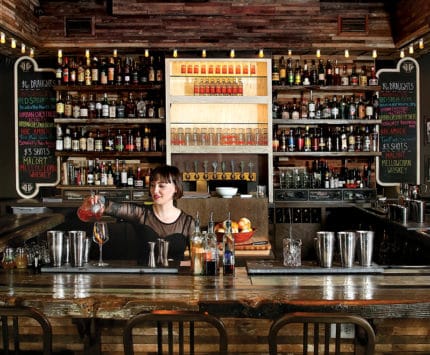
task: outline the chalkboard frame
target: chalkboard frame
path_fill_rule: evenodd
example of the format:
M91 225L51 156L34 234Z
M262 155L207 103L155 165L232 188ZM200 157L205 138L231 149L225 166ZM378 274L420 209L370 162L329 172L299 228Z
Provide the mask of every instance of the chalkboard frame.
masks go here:
M387 68L378 70L377 75L379 79L379 84L382 85L380 76L384 73L390 73L401 72L402 65L406 62L413 62L415 66L416 70L416 133L415 137L416 141L416 162L415 181L410 181L388 182L382 180L380 176L381 172L380 165L383 158L381 157L376 157L376 175L377 183L382 186L400 186L400 184L406 182L410 184L420 184L421 176L421 123L420 100L420 70L419 63L413 58L409 57L405 57L400 60L397 64L396 68Z
M54 74L52 79L55 79L55 70L51 68L39 68L38 63L32 58L28 56L22 56L15 61L14 68L14 99L15 121L15 161L16 191L21 198L30 199L36 197L39 193L41 187L57 186L60 181L60 164L59 157L55 158L56 164L56 172L53 176L54 181L50 182L31 182L28 194L24 193L21 188L23 183L21 180L20 167L20 156L19 133L19 85L18 81L19 79L19 71L20 65L22 66L23 62L28 61L33 65L34 72L48 73L50 72ZM55 157L52 153L51 157ZM54 143L54 148L55 146L55 140Z

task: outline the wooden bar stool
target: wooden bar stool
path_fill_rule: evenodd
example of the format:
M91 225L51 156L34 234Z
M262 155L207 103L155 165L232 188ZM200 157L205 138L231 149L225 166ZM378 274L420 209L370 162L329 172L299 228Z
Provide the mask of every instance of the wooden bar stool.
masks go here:
M2 306L0 309L0 315L2 334L2 338L3 350L2 354L6 355L11 354L21 354L20 344L23 339L22 327L20 330L20 324L24 318L35 320L40 326L42 330L43 350L43 355L48 355L52 354L52 328L48 319L40 312L34 308L21 306L19 307L12 307ZM10 350L10 345L13 344L13 350Z
M151 337L154 345L155 340L152 334L156 334L156 344L157 354L195 354L195 343L209 344L208 339L213 340L212 335L210 333L210 328L214 328L218 339L216 348L212 353L217 354L227 354L227 333L224 325L221 320L206 313L191 312L183 311L160 310L149 313L139 314L130 319L126 324L123 331L123 335L124 351L125 355L134 355L134 337L139 337L139 344L151 344ZM133 328L146 329L152 329L151 335L139 335L133 334ZM201 326L198 338L196 332L198 322ZM201 337L208 337L204 341L196 342L197 338L204 339ZM164 351L163 344L167 343L167 352ZM185 344L188 344L189 351L185 351L186 347ZM205 350L206 355L211 352ZM162 330L167 329L167 334ZM186 330L188 330L188 337Z
M306 355L312 353L312 347L315 355L319 354L320 343L323 344L324 349L322 353L326 355L333 354L339 355L341 352L341 344L346 343L350 344L353 349L351 353L356 354L358 343L364 350L363 354L368 355L374 354L375 342L375 334L373 329L369 323L362 317L350 314L338 313L326 313L298 312L296 313L286 314L273 322L270 329L268 338L270 355L274 355L278 354L278 346L282 340L282 344L289 343L297 339L297 327L294 328L294 335L292 329L288 332L284 329L281 337L280 330L290 324L302 325L303 329L301 336L303 341L303 354ZM341 324L347 324L354 325L355 330L354 339L347 339L341 335ZM334 325L334 331L332 331L332 325Z

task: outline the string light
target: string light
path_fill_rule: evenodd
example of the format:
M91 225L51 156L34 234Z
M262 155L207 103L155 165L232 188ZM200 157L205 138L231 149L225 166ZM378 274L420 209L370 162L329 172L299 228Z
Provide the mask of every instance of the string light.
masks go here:
M264 50L262 49L260 49L258 53L258 57L260 58L264 58Z
M11 38L11 48L15 49L16 47L16 40L13 38Z
M26 46L23 42L21 45L21 53L24 54L25 54L26 50Z
M178 53L177 49L174 49L173 52L173 57L176 58L178 57Z
M372 58L376 59L377 57L377 50L375 49L373 49L372 54Z
M409 46L409 54L413 54L414 52L414 48L412 44Z
M405 56L405 54L404 49L401 49L400 54L400 58L404 58Z
M206 50L207 49L203 49L202 51L202 55L201 53L202 58L206 58L207 55Z
M419 49L424 49L424 41L422 37L419 41Z
M1 32L0 35L0 42L1 44L5 44L6 42L6 36L4 32Z
M230 58L234 58L235 56L235 51L236 50L232 49L230 51Z
M147 59L149 56L149 50L147 49L145 49L144 55Z
M346 48L344 54L345 58L349 58L349 50L347 49Z
M319 58L320 58L321 54L320 49L317 49L316 53L316 57Z

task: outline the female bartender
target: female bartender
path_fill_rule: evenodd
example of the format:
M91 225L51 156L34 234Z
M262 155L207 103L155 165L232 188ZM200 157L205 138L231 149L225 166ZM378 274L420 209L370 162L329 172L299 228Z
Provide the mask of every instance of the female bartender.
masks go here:
M126 220L132 222L135 226L137 237L138 255L138 264L147 265L149 254L149 247L148 242L156 242L159 237L169 242L168 253L168 258L177 261L183 260L185 250L189 243L190 237L194 230L194 221L192 217L175 206L175 201L183 196L183 188L181 176L179 169L173 166L166 165L155 168L150 175L150 184L149 188L153 203L151 207L145 207L129 203L117 203L107 200L104 203L104 213L108 215ZM103 198L96 196L96 200L103 202Z

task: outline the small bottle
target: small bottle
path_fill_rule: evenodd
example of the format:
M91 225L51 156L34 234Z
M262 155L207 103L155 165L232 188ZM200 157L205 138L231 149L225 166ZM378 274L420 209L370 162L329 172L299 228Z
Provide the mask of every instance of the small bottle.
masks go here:
M15 261L16 267L19 269L26 269L28 265L28 257L27 253L23 247L18 247L16 250Z
M235 271L235 244L234 237L232 231L230 212L229 217L226 223L226 230L223 236L223 275L227 276L230 275L234 275Z
M214 227L215 223L213 219L213 212L211 212L210 217L208 224L208 230L206 236L204 239L204 275L209 276L214 276L218 275L219 271L219 255L218 248L217 237L214 231Z
M120 183L122 187L126 187L127 185L128 180L128 176L125 163L123 160L122 168L120 176Z
M4 251L2 261L2 265L3 269L11 269L15 268L16 264L15 263L14 253L14 249L10 247L7 247Z

